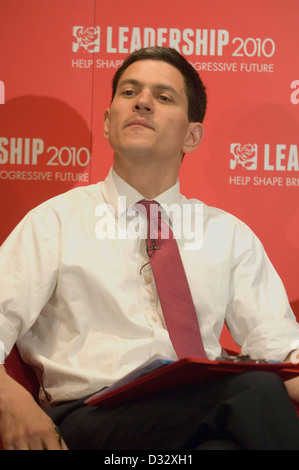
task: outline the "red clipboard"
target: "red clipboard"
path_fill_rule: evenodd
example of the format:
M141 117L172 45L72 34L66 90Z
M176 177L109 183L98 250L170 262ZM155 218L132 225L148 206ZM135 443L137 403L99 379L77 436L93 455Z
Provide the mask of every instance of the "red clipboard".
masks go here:
M164 365L129 382L117 387L108 388L101 392L94 394L86 400L86 404L94 406L111 406L118 405L127 401L150 394L157 391L167 389L181 385L201 382L231 374L242 373L255 370L273 372L278 374L284 381L299 375L299 364L285 363L263 363L214 360L215 361L193 358L185 358L174 362Z

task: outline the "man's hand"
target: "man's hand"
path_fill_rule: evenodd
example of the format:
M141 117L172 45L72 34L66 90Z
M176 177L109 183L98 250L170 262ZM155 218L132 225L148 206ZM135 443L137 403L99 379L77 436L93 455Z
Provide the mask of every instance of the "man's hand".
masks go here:
M287 389L289 395L291 399L298 403L299 403L299 376L294 378L286 381L285 380L285 385ZM299 361L299 352L297 351L292 351L287 357L284 362L290 362L295 361L293 360Z
M4 450L54 450L67 449L66 445L62 442L62 446L59 444L55 430L55 425L48 415L41 409L27 390L6 374L4 367L0 365L0 433Z

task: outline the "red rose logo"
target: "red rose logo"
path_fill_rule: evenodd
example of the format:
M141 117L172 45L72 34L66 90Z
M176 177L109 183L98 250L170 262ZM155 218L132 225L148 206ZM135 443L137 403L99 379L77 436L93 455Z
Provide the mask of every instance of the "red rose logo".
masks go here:
M248 144L232 143L231 146L231 152L234 157L234 159L231 158L230 163L230 168L235 169L237 165L241 165L244 168L248 170L257 170L257 144Z
M82 26L75 26L73 29L73 34L76 39L76 42L73 42L73 52L77 52L80 47L84 48L88 52L92 53L100 51L100 27L89 27L85 28Z

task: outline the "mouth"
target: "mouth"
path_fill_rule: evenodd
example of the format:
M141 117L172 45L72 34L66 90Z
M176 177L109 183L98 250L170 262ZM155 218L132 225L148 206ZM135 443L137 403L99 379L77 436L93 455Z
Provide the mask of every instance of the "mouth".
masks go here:
M153 127L145 120L137 119L135 119L125 126L126 127L130 127L137 126L150 129L153 130Z

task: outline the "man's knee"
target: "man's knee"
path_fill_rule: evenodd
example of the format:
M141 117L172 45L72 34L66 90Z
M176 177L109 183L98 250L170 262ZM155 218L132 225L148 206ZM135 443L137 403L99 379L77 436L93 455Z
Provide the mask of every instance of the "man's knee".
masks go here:
M271 372L261 371L250 371L234 376L227 387L224 392L225 395L229 396L237 394L242 394L248 391L252 397L256 395L266 398L268 395L272 399L279 396L281 400L286 394L286 390L282 379L276 374Z
M281 378L278 374L266 371L261 371L255 370L257 371L253 371L240 374L240 381L249 386L255 386L264 389L265 391L272 390L276 388L283 389L284 385Z

